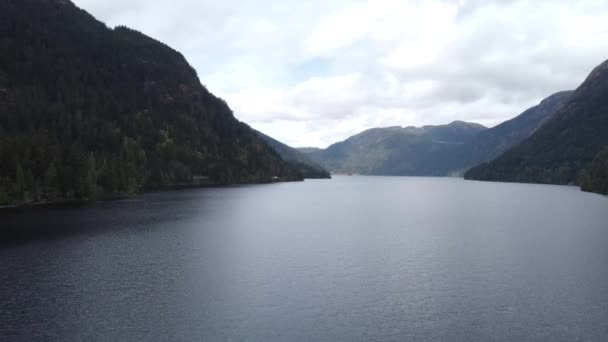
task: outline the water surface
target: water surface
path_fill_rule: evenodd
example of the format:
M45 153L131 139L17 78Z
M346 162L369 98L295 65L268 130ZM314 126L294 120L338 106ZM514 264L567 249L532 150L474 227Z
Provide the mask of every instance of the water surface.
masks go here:
M337 177L333 180L155 193L126 200L67 207L0 211L0 341L470 341L608 341L608 198L581 192L572 187L472 182L451 178Z

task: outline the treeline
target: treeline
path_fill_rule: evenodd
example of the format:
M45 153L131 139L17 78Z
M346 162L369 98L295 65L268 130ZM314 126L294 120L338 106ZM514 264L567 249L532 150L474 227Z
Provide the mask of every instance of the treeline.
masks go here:
M134 193L143 188L191 184L221 184L271 181L274 177L289 180L302 179L299 171L288 165L247 126L236 120L227 104L207 91L182 55L163 44L142 34L124 27L110 29L68 1L8 0L0 2L0 161L0 204L111 197Z

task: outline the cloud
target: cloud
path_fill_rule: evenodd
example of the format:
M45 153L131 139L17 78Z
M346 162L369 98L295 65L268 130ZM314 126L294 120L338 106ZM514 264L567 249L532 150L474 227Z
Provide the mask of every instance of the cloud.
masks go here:
M152 2L140 0L75 0L76 3L110 25L122 24L133 27L180 50L197 70L202 81L210 90L228 101L238 118L284 142L297 146L326 146L365 129L378 126L440 124L459 119L491 126L514 116L556 91L576 88L594 66L608 58L608 2L592 0L571 1L493 0L418 0L320 1L270 0L263 2L248 0L175 0L171 2Z

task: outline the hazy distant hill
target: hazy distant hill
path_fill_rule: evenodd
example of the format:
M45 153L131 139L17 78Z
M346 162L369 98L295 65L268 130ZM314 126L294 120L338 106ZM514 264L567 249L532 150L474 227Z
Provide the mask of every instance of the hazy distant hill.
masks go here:
M343 172L380 175L426 175L439 176L446 175L450 167L441 158L445 151L452 150L466 143L479 133L488 129L478 124L456 121L448 125L415 127L399 127L377 128L367 130L339 143L330 146L324 150L308 150L308 155L333 172Z
M584 183L586 175L585 169L591 167L591 163L596 157L601 160L600 151L608 145L608 60L594 69L588 77L553 116L532 135L491 162L474 168L467 172L465 176L468 179L499 181L548 183L559 184ZM591 185L587 190L596 191Z
M297 149L291 147L261 132L256 131L261 138L280 155L282 159L296 169L300 171L304 178L331 178L330 173L317 163L312 160L309 156L301 152Z
M299 172L288 165L246 125L237 121L226 103L213 95L201 84L194 70L180 53L161 43L136 31L123 27L111 29L67 0L1 0L0 5L0 161L0 203L66 199L79 199L132 193L143 187L196 184L219 184L268 181L276 177L283 179L301 179Z
M321 148L309 147L299 147L295 149L302 153L307 154L314 153L322 151L322 149Z

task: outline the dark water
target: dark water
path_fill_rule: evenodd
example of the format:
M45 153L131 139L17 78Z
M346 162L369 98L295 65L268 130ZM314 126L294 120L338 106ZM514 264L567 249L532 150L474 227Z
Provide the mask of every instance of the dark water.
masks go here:
M148 194L133 199L66 208L45 208L0 212L1 237L0 252L0 341L608 341L608 198L584 193L570 187L469 182L457 179L369 177L339 177L335 180Z

